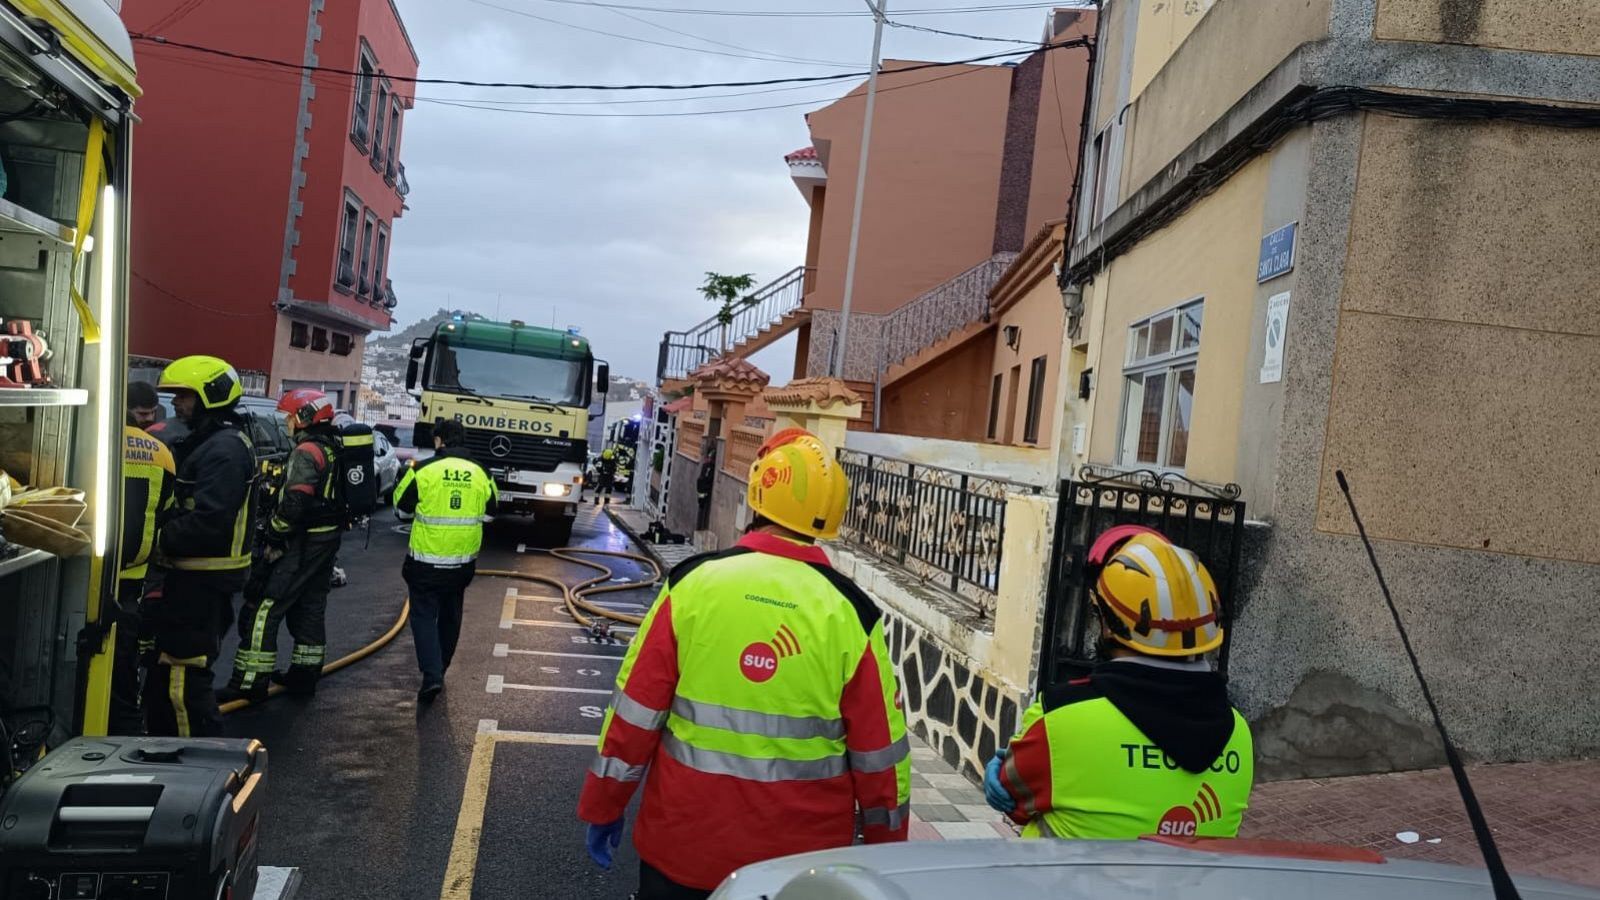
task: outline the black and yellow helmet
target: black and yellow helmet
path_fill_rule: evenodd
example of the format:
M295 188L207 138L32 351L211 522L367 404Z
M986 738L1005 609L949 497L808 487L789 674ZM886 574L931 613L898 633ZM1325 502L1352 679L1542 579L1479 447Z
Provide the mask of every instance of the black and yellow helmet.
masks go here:
M161 374L158 387L163 390L188 390L197 394L203 407L212 410L228 408L242 398L242 385L236 370L224 360L211 356L195 355L181 358L168 365Z

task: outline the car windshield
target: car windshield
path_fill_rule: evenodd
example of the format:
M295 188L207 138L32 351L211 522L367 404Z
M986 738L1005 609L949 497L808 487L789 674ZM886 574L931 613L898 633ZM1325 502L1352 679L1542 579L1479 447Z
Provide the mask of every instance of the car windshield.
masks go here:
M435 389L468 393L489 397L501 397L534 400L564 406L585 406L584 375L587 367L582 360L549 358L456 346L440 341L435 348L429 386Z

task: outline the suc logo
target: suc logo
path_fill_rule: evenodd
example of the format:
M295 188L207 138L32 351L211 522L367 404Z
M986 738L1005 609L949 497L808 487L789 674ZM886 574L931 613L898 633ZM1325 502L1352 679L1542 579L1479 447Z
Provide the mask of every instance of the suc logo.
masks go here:
M771 679L777 672L780 660L800 653L801 649L797 638L787 625L781 625L771 642L756 642L749 645L742 651L739 661L741 672L749 680L756 683L762 683Z

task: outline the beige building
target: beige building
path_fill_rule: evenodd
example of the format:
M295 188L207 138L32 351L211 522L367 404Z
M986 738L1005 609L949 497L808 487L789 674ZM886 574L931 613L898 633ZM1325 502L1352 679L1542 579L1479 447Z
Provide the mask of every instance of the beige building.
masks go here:
M1109 0L1101 5L1090 145L1065 279L1070 314L1066 369L1089 372L1081 405L1073 382L1062 428L1084 427L1074 454L1072 434L1061 438L1068 470L1154 470L1218 489L1235 484L1254 521L1239 584L1231 673L1237 699L1257 723L1262 766L1268 775L1401 768L1437 759L1437 743L1333 474L1345 470L1455 739L1478 760L1549 758L1600 751L1600 720L1591 697L1600 669L1579 630L1548 626L1581 621L1600 594L1600 533L1588 525L1600 485L1594 450L1600 439L1600 280L1593 251L1600 243L1600 110L1600 3L1563 4L1563 15L1513 0L1304 0L1288 3L1217 0L1161 4Z

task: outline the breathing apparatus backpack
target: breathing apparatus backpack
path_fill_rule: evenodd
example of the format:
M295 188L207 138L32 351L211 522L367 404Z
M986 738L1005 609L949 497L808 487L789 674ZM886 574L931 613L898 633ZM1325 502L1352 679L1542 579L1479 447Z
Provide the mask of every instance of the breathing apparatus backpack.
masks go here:
M375 446L372 427L365 424L351 422L339 427L340 449L336 456L336 496L348 520L352 521L371 515L379 506L379 488L375 465Z

